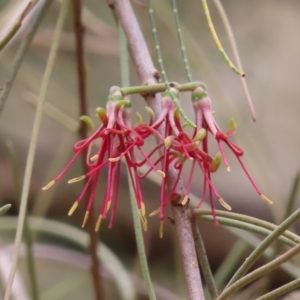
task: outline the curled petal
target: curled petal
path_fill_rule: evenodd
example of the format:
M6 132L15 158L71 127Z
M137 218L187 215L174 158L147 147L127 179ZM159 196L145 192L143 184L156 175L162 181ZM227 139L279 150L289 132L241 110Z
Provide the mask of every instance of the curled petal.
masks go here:
M96 116L98 116L100 120L101 120L103 124L107 124L108 120L108 117L106 113L105 109L104 109L100 107L96 108Z
M133 127L137 127L142 123L143 119L140 113L138 112L136 112L136 119L135 126Z
M218 169L222 161L222 157L221 153L217 153L210 166L210 172L216 172Z
M84 115L80 117L80 120L87 124L88 128L93 132L95 128L92 120L88 116Z

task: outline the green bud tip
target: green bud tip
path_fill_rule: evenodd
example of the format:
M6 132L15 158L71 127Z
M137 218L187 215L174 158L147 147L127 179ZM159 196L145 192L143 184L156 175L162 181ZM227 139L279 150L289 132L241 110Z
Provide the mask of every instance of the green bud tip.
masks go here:
M85 122L91 131L94 131L94 127L95 128L92 120L88 116L84 115L80 117L80 121L81 121Z
M135 127L136 127L141 124L143 120L141 114L138 112L136 112L136 120Z
M201 87L199 87L195 89L192 93L192 101L195 102L203 99L207 97L208 97L208 95L206 91L206 90Z
M205 137L206 135L206 130L203 128L201 128L197 133L195 137L194 136L193 141L197 141L201 142Z

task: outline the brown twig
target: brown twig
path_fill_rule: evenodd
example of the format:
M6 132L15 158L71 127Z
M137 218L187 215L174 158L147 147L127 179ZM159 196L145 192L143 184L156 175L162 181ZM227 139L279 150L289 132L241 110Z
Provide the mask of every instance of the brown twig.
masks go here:
M80 115L87 115L88 107L87 103L86 90L86 79L84 59L84 49L83 45L84 31L84 27L81 21L81 17L82 5L81 0L73 0L72 4L74 17L74 24L73 22L75 37L75 42L76 60L78 80L79 103L80 107ZM97 250L98 236L94 229L95 227L95 223L93 210L91 210L87 224L90 240L89 251L91 258L91 270L96 298L98 300L104 299L102 284L101 278L99 272L99 268L100 264L97 255ZM85 123L81 121L81 125L79 129L78 133L81 139L86 139L88 135L87 130L88 129ZM83 153L81 157L82 157L82 165L85 174L88 170L85 162L85 158L87 153Z
M185 195L185 189L182 180L179 180L178 184L173 196L172 206L177 237L183 262L186 280L188 286L189 296L191 300L200 300L204 299L199 267L196 254L191 225L191 213L188 207L180 204ZM129 0L108 0L109 6L115 10L127 38L132 57L141 83L144 84L152 85L157 83L158 73L154 66L143 36ZM145 100L152 109L157 117L159 116L161 109L160 103L161 97L159 94L145 96ZM177 176L177 172L174 166L170 166L167 176L167 182L169 190L175 184ZM162 125L159 129L162 134L165 131Z

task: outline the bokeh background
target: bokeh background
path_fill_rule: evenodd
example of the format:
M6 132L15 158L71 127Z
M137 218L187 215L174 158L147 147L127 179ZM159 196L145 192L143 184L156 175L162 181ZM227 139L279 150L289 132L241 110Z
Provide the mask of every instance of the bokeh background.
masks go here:
M275 203L269 207L258 197L233 156L228 153L232 172L228 173L223 166L213 177L217 189L235 211L278 222L282 219L293 181L299 171L300 135L299 113L300 41L298 33L300 2L295 0L279 1L265 0L261 1L233 0L222 1L228 15L240 53L249 88L257 114L257 122L252 122L239 77L226 65L216 47L209 31L200 0L178 1L179 12L194 79L204 81L208 87L217 121L225 129L231 116L237 121L238 129L234 139L245 151L244 161L255 180L266 195ZM81 183L70 186L63 180L48 191L42 193L41 188L56 176L72 156L72 146L78 138L79 115L72 15L70 11L64 30L57 59L48 92L38 143L29 198L29 215L60 221L79 229L85 209L83 204L71 218L66 214L82 188ZM16 216L18 212L18 200L7 154L7 142L12 143L16 152L20 176L23 176L35 111L35 105L51 42L60 2L54 0L27 54L0 118L0 204L12 203L9 215ZM40 233L37 237L34 249L41 299L94 299L89 271L89 260L84 247L58 236ZM106 1L85 0L84 13L87 86L90 116L94 118L94 109L99 106L104 107L111 86L121 84L119 54L118 31ZM158 239L158 219L152 218L146 235L150 269L154 281L163 291L170 290L180 299L186 299L184 279L179 271L181 267L172 225L166 223L164 239ZM121 199L113 229L108 229L104 223L98 238L111 249L130 273L138 274L137 257L126 177L124 169L120 191ZM158 24L158 33L169 80L187 82L177 40L170 1L156 0L154 9ZM223 228L201 223L201 230L214 271L229 252L235 239ZM35 14L35 9L27 19L18 35L0 55L0 85L4 84L11 71L14 56ZM8 0L0 2L0 38L4 34L27 1ZM1 259L7 262L1 266L1 281L7 275L14 234L13 230L0 229ZM156 56L147 9L133 3L134 8L154 61ZM157 183L145 180L142 185L148 211L156 209L158 204L159 190ZM231 58L232 52L220 16L213 3L208 1L213 21L223 46ZM24 258L22 259L18 282L25 299L30 299ZM104 274L105 289L109 299L119 299L108 270ZM188 93L181 97L182 106L189 116L194 117ZM81 166L79 160L68 174L67 179L81 175ZM105 176L99 180L97 200L99 206L105 185ZM145 103L141 97L134 97L134 109L143 112ZM200 173L195 178L192 191L197 195L201 194L199 187L202 180ZM139 84L133 65L131 65L131 85ZM142 283L138 282L139 289L143 289ZM299 207L299 197L295 205Z

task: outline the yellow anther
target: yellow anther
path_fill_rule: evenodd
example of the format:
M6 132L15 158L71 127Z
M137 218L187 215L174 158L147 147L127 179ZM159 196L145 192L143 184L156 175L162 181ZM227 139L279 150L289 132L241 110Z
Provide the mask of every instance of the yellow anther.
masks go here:
M116 157L114 158L109 158L108 160L111 162L116 162L120 160L120 157Z
M159 229L159 237L162 238L163 238L163 234L164 226L163 228L164 222L163 220L160 220Z
M53 179L52 181L47 184L47 185L42 188L42 190L46 190L53 186L55 182Z
M232 171L231 170L230 166L228 166L227 169L228 172Z
M161 170L157 170L156 172L163 177L165 177L166 176L164 172Z
M155 210L149 214L149 217L151 217L158 214L160 212L160 208L159 208Z
M145 216L141 215L141 214L140 212L140 217L142 224L144 232L145 230L146 232L148 228L147 225L147 218L146 220Z
M72 179L68 181L68 184L71 184L82 180L86 178L86 177L87 176L83 175Z
M222 206L226 209L230 211L232 210L231 206L225 202L225 200L221 198L219 198L219 201Z
M146 212L146 210L144 202L141 202L141 209L140 210L143 216L145 216Z
M109 200L107 203L106 214L109 210L112 202L112 200Z
M103 219L102 215L99 215L98 220L97 218L97 222L95 228L95 232L98 232L101 224L102 219Z
M72 206L68 213L68 216L71 216L74 212L78 206L78 202L76 201Z
M184 205L188 202L189 198L188 195L185 195L181 203L183 205Z
M98 155L97 154L93 156L89 159L92 161L96 161L98 159Z
M274 203L263 194L260 195L260 196L263 201L270 205L271 205Z
M84 228L88 219L89 215L89 211L86 211L85 214L84 219L82 224L82 228Z

